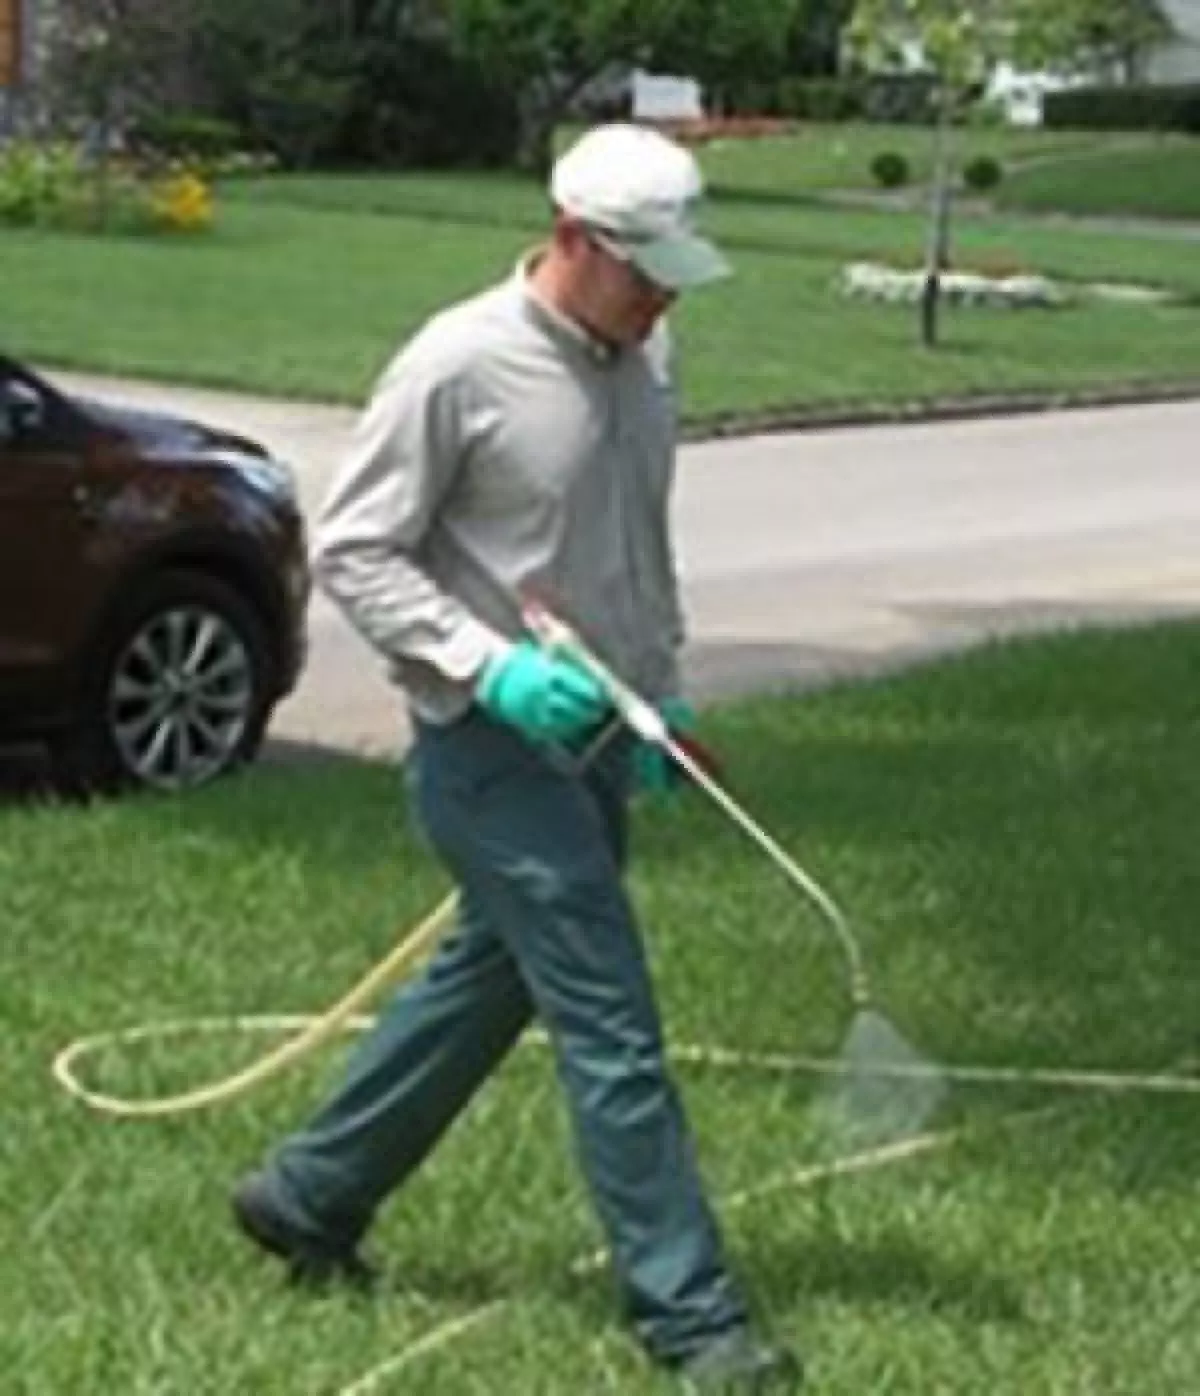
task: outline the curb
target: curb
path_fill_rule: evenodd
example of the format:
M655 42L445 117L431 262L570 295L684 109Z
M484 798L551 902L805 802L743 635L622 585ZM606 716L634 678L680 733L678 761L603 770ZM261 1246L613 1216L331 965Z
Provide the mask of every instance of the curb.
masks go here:
M753 436L960 421L1099 408L1179 403L1200 400L1200 377L1170 381L1111 383L1067 389L1014 391L1009 393L969 393L957 396L902 399L890 402L834 402L810 405L796 404L745 412L719 412L683 418L677 437L682 444ZM114 375L38 361L34 369L52 378L57 374L94 381L96 392L120 392L123 384L241 398L275 408L298 407L357 412L356 405L347 401L250 394L208 383L183 383L130 375Z
M760 412L717 414L682 421L679 440L692 443L737 437L848 428L944 422L1112 407L1177 403L1200 399L1200 378L1175 382L1114 384L1063 390L1014 392L1005 394L969 394L957 397L901 400L891 403L783 407Z

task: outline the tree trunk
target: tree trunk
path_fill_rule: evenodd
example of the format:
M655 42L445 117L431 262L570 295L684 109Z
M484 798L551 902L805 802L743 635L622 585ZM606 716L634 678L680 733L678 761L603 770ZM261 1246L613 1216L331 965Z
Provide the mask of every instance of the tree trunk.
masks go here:
M924 348L936 348L938 340L938 313L940 297L940 278L936 272L927 272L923 286L920 304L921 341Z
M555 157L554 133L572 101L596 74L595 68L583 68L557 80L543 79L529 85L520 97L518 108L519 116L518 150L516 155L518 168L544 181L549 177Z
M952 97L944 84L940 91L934 137L934 155L929 227L926 256L926 273L920 305L921 342L925 348L935 348L938 342L938 316L941 294L941 277L949 262L950 229L953 165L951 142Z
M572 89L560 83L556 84L546 81L539 81L529 86L519 100L519 127L516 157L518 169L543 181L549 177L554 157L554 133Z
M528 112L523 103L520 119L520 126L516 159L518 169L542 180L548 178L553 162L553 137L556 121L544 112Z

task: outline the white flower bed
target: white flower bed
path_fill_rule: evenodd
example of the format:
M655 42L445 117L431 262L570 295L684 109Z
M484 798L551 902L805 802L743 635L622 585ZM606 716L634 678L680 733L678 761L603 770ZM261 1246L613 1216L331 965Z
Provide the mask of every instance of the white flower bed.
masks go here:
M1045 277L1030 275L1017 275L1001 278L994 278L975 273L947 271L940 276L941 294L948 303L970 306L993 306L1009 308L1055 308L1068 304L1070 299L1062 289ZM876 263L856 262L843 268L841 290L848 296L894 304L915 303L921 299L926 279L925 270L902 271Z

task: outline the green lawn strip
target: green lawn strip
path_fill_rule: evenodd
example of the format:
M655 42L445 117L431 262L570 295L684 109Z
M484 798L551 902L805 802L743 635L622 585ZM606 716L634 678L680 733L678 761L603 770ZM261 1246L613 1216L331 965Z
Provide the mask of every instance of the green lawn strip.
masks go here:
M870 173L871 159L882 150L895 150L909 158L913 182L921 182L930 176L932 132L913 126L804 124L796 133L750 140L717 140L699 147L696 153L718 198L786 201L841 188L876 188ZM548 198L541 182L505 172L471 174L407 172L400 174L291 175L283 178L232 180L222 185L223 197L236 200L457 218L464 222L523 223L535 229L541 227ZM985 154L1012 165L1093 151L1123 149L1132 138L1107 134L997 128L962 131L958 141L963 161Z
M431 241L443 237L442 224L510 230L515 239L528 241L539 236L546 216L546 198L538 186L510 175L291 176L262 181L230 182L224 194L232 203L422 219L433 225L423 235ZM715 186L711 226L735 252L765 251L841 261L877 256L912 262L922 258L926 233L925 214L831 209L804 197L792 198L773 172L752 188ZM1076 229L1047 229L1043 224L1013 216L982 218L961 213L955 221L955 247L964 254L1003 268L1037 271L1078 279L1094 276L1144 278L1200 294L1200 274L1193 248L1146 237ZM721 151L707 149L700 154L707 167ZM748 159L732 142L727 151Z
M721 291L686 308L679 325L686 414L700 432L716 417L787 417L790 410L865 412L976 395L997 402L1007 395L1071 393L1116 383L1126 388L1196 377L1200 359L1200 320L1193 310L1177 308L1140 309L1094 305L1069 310L1012 313L963 309L945 313L942 346L934 355L917 349L915 309L843 301L830 291L830 272L811 263L795 263L785 270L776 259L746 258L739 290L742 314L722 313Z
M238 1104L194 1118L144 1124L101 1121L59 1095L46 1072L53 1051L76 1035L172 1016L312 1010L331 1001L440 895L445 884L409 823L393 769L348 761L272 764L181 801L141 799L83 809L0 805L0 913L10 951L1 987L6 1120L0 1147L7 1244L0 1253L0 1346L12 1392L335 1392L442 1322L498 1297L508 1305L493 1321L396 1379L437 1393L670 1390L645 1370L616 1327L604 1279L570 1279L569 1263L596 1245L546 1053L518 1051L424 1172L386 1213L376 1238L399 1287L375 1306L294 1294L232 1234L224 1201L228 1182L310 1106L343 1059L335 1046ZM1195 1045L1195 771L1200 760L1200 627L1182 624L1001 644L917 672L796 698L750 701L704 715L703 729L726 754L730 781L752 812L838 896L862 938L880 1004L923 1050L945 1061L1157 1071ZM824 1393L1184 1392L1200 1363L1196 1100L1059 1098L1031 1088L959 1088L943 1122L968 1129L962 1146L827 1188L736 1203L737 1196L818 1157L807 1110L812 1082L680 1067L708 1172L757 1307L808 1349ZM848 1020L842 965L815 916L709 804L696 797L638 812L633 892L644 912L671 1038L782 1052L834 1051ZM92 1080L114 1090L165 1092L235 1068L265 1045L256 1039L204 1037L93 1060ZM1013 1125L1012 1112L1050 1106L1054 1113Z
M920 126L861 123L835 124L814 123L802 125L795 134L754 140L718 140L701 147L699 154L709 179L716 190L781 197L794 193L822 193L838 189L878 189L870 170L873 159L882 152L896 152L907 159L913 184L928 180L933 166L934 141L932 130ZM956 153L962 166L980 156L991 156L1006 167L1018 167L1026 162L1123 145L1129 138L1102 133L1001 127L969 128L956 132Z
M1015 171L997 190L996 203L1007 209L1046 213L1055 212L1079 215L1129 215L1158 218L1200 219L1200 140L1193 139L1133 151L1093 150L1068 159L1048 161Z
M1200 294L1200 262L1194 246L1171 239L1084 228L1049 228L1044 221L1009 215L981 217L959 212L952 221L951 261L998 272L1022 271L1050 275L1076 282L1098 279L1129 279L1165 285L1193 295ZM753 201L730 204L717 197L711 221L713 231L735 249L828 259L837 267L850 261L875 258L912 266L923 263L928 224L925 213L835 210L824 207L790 207Z
M449 298L467 295L494 280L530 240L513 230L279 207L262 208L233 204L223 209L220 230L210 238L184 242L44 236L31 233L0 234L9 282L5 348L62 365L291 396L352 400L360 398L396 343Z
M422 218L468 226L492 226L527 229L534 237L542 235L550 202L542 185L527 177L509 173L455 173L413 172L400 174L355 173L275 176L267 179L237 179L221 183L220 194L223 201L272 206Z
M394 346L442 303L487 285L531 245L531 228L234 202L223 208L220 230L211 238L177 243L4 233L2 245L6 270L5 349L51 364L301 397L358 402ZM847 302L836 289L842 265L863 256L913 262L919 255L923 225L919 217L717 206L714 222L728 243L739 273L730 283L683 302L676 317L683 350L685 414L692 423L719 415L832 404L885 404L969 392L1059 389L1187 377L1200 363L1200 318L1190 306L1153 309L1088 305L1058 314L965 311L948 316L944 349L936 355L914 353L915 314L910 310ZM1044 228L1010 219L984 224L963 221L957 242L974 257L1079 277L1152 279L1200 296L1200 264L1191 247Z

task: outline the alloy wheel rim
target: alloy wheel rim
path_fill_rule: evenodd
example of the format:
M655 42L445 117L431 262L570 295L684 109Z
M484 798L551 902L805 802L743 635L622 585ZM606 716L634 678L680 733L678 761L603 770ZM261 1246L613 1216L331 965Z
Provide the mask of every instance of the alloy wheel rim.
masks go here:
M230 765L248 728L255 700L252 659L243 638L224 616L204 606L177 606L154 616L138 630L118 658L109 692L107 717L109 730L123 766L144 785L174 791L204 783Z

